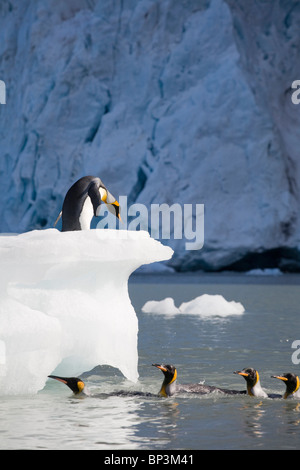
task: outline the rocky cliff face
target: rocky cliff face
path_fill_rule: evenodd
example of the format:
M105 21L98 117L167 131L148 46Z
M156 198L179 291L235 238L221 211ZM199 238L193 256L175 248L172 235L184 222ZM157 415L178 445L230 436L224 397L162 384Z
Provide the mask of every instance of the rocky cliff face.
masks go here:
M300 78L299 41L300 6L297 2L250 2L227 0L172 0L68 1L48 0L43 2L6 0L0 5L0 79L5 81L7 93L5 105L0 105L0 231L20 231L51 227L60 211L64 195L74 181L86 174L99 175L114 195L128 195L128 203L156 204L205 204L205 235L203 249L185 250L185 239L162 240L176 251L170 264L178 270L203 269L249 269L256 266L298 270L299 220L299 176L300 108L291 102L291 82Z

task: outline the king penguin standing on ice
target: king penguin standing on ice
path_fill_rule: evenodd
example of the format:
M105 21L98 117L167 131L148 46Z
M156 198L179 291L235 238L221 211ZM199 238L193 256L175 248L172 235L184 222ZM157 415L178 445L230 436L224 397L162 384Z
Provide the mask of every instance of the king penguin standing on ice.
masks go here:
M62 218L62 232L68 231L89 230L93 216L99 216L102 201L106 204L109 211L118 218L120 219L120 207L118 202L111 194L103 183L100 178L92 176L86 176L81 178L71 186L66 195L63 204L62 210L55 224L55 226L61 216Z

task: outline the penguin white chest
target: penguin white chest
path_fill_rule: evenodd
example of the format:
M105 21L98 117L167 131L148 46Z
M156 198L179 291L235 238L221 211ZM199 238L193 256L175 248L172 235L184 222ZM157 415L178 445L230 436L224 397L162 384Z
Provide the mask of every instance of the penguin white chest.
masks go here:
M86 197L85 201L82 207L82 210L79 217L79 221L81 228L81 230L88 230L90 229L91 221L94 215L93 206L90 197Z

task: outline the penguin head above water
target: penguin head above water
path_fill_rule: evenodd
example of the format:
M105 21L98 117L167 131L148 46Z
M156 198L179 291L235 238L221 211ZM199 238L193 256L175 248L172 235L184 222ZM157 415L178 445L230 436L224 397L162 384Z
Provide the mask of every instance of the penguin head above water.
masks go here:
M258 379L258 374L256 370L252 368L245 368L240 371L235 371L234 374L236 374L240 375L244 377L247 383L253 387L257 383Z
M175 366L174 365L162 364L151 364L156 367L162 371L164 375L164 380L160 391L159 394L165 397L171 396L174 393L175 385L177 377L177 371Z
M73 377L62 377L51 375L48 376L48 377L59 381L65 384L72 390L75 395L79 394L83 392L85 388L85 385L81 378Z
M270 377L274 378L279 379L285 382L286 387L286 391L283 397L285 399L297 393L295 392L299 393L296 395L300 394L300 383L299 378L296 374L292 373L285 373L281 375L274 375Z
M257 370L253 368L245 368L240 371L235 371L234 374L242 375L245 379L247 384L247 389L248 395L253 396L267 396L267 395L262 389L260 383L259 374Z

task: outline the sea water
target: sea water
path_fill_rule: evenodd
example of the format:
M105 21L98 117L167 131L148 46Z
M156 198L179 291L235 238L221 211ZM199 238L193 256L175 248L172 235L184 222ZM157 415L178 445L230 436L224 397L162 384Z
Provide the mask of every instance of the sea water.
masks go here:
M250 276L235 274L185 274L160 275L132 275L129 282L129 294L137 314L139 329L138 335L139 379L137 383L130 382L114 367L102 366L83 376L92 396L77 399L64 384L49 379L44 389L34 395L2 396L0 403L0 449L91 450L117 451L152 450L175 450L252 449L298 449L300 445L300 403L292 400L262 399L245 396L222 396L218 395L196 396L187 395L168 398L145 396L110 396L110 392L118 390L136 390L156 394L161 386L163 375L152 363L172 363L178 368L178 383L198 382L241 390L246 388L244 378L232 373L245 367L255 367L259 372L262 385L267 392L283 393L284 382L271 378L271 375L290 371L300 374L300 365L292 363L293 341L300 339L299 316L300 294L298 275L267 276ZM245 308L245 312L238 316L204 318L196 315L167 315L143 313L142 308L147 301L172 297L176 306L203 294L222 295L225 299L240 302Z

